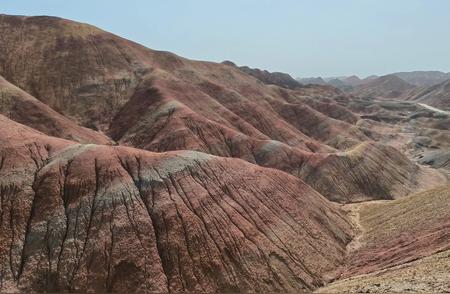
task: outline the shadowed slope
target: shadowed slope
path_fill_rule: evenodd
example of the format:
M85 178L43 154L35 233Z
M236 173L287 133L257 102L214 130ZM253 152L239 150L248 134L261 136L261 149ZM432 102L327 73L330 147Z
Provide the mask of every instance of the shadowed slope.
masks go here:
M58 113L38 100L8 82L0 76L0 113L20 123L27 125L48 135L72 140L84 143L108 144L112 142L107 136L87 128L81 127L66 117Z
M255 68L251 68L247 66L240 66L239 69L244 72L256 78L266 84L271 85L275 85L286 88L290 89L294 89L302 87L302 85L288 74L279 72L270 72L266 70L262 70ZM225 61L222 63L229 65L236 66L235 64L229 61Z

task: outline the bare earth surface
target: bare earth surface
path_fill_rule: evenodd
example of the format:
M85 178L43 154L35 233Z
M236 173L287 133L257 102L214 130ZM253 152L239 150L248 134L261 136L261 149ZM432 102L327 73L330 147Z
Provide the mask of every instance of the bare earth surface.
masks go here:
M1 240L0 253L2 257L1 280L2 289L6 291L120 291L170 292L189 291L279 291L310 290L324 283L323 274L336 268L344 257L345 247L351 236L350 226L336 204L332 203L295 177L273 169L265 169L238 159L227 159L191 151L155 153L128 148L76 143L47 136L0 116L0 122L5 128L0 129Z
M340 271L341 279L319 290L318 292L401 292L405 291L428 292L447 292L450 286L449 272L450 236L449 228L450 224L449 205L450 201L450 186L443 186L397 200L391 201L377 201L358 204L349 204L347 210L351 212L354 225L358 228L358 236L352 240L348 247L347 259Z
M450 249L427 257L422 259L369 274L356 276L338 281L318 290L317 293L404 293L410 292L427 293L446 293L450 292Z
M450 117L445 107L448 88L445 82L430 90L419 89L395 76L384 76L347 94L329 85L302 85L286 74L235 66L232 62L216 63L190 60L168 52L152 50L89 25L47 16L32 17L0 15L0 292L298 292L319 290L324 292L395 291L448 291L448 254L450 247Z

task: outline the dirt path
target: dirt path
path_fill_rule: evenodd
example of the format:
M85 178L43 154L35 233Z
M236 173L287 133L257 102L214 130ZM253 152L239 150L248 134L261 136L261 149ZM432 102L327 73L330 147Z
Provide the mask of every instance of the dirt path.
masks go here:
M360 212L361 208L366 207L371 205L375 205L388 202L393 200L374 200L372 201L367 201L356 203L351 203L342 205L342 209L346 212L354 227L355 232L355 236L352 240L347 246L347 257L353 252L360 248L361 248L365 231L364 227L361 223Z
M341 274L347 266L348 259L353 253L359 249L364 245L363 241L365 234L365 229L361 223L360 212L361 208L370 205L375 205L378 203L382 203L391 200L375 200L373 201L368 201L356 203L343 204L341 207L346 213L352 224L355 234L353 239L347 244L346 249L346 255L345 259L342 264L334 273L338 273L335 275L335 280L337 281L341 278ZM318 291L323 288L320 288L315 291Z
M429 110L439 113L443 114L450 115L450 111L447 111L436 108L423 103L416 103L419 105Z
M364 231L362 226L360 222L360 215L359 211L361 207L365 203L353 203L351 204L346 204L342 206L342 209L347 212L347 214L352 223L354 227L355 232L355 236L352 240L347 246L346 250L347 252L347 256L352 252L356 250L361 247L361 239L363 235Z

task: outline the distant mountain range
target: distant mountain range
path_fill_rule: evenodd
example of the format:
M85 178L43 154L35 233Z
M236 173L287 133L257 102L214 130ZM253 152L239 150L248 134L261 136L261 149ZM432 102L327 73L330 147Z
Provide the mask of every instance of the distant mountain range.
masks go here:
M437 107L443 109L450 109L450 80L447 80L439 84L429 87L419 87L409 93L409 99L412 100L427 104L431 106Z
M398 72L390 74L398 77L410 84L416 86L431 86L439 84L445 81L450 79L450 73L446 73L439 71L413 71L411 72ZM342 86L351 86L353 87L370 81L380 77L381 76L372 75L362 79L355 75L351 76L331 77L317 77L297 78L297 82L298 81L303 84L319 84L323 85L328 83L332 85L335 84L340 84L336 80L343 82Z
M394 73L396 76L413 85L418 86L431 86L439 84L449 79L450 79L450 73L446 73L438 71L414 71L412 72L402 72Z
M228 65L234 66L236 67L245 73L250 75L256 78L265 84L270 85L275 85L286 88L291 89L295 89L301 87L302 85L300 82L293 78L288 74L280 72L270 72L266 70L263 70L255 68L251 68L247 66L238 66L230 61L224 61L221 63Z
M298 81L303 84L313 84L322 85L326 85L327 83L324 79L320 77L315 77L317 78L311 77L313 78L297 78L297 82Z
M369 80L365 80L358 85L354 87L351 92L359 96L364 97L375 97L392 98L396 98L400 97L405 93L416 87L410 84L397 76L392 74Z
M343 91L362 97L414 100L421 101L432 106L439 107L446 109L450 109L450 73L446 73L439 71L414 71L410 72L399 72L390 74L383 76L377 76L373 75L362 79L355 75L346 77L333 77L297 78L297 81L303 84L330 85L335 87Z

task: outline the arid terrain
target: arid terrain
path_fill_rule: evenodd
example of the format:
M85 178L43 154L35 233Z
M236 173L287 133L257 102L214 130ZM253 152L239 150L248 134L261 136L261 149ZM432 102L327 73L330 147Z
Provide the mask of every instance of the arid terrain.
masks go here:
M228 61L220 63L189 60L169 52L153 50L90 25L59 18L43 16L33 17L0 15L0 292L302 292L449 292L450 285L450 75L438 72L411 72L361 79L355 76L329 79L294 79L288 74L253 68Z

